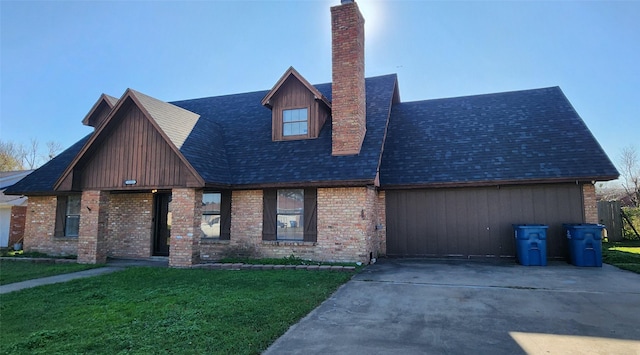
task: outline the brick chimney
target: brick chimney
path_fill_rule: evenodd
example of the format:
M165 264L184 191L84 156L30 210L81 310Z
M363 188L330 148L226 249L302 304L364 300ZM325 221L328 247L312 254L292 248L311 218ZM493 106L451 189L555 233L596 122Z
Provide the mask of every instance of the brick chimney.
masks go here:
M364 53L364 19L356 3L352 0L341 0L341 5L331 7L332 37L332 156L359 154L366 131L366 113Z

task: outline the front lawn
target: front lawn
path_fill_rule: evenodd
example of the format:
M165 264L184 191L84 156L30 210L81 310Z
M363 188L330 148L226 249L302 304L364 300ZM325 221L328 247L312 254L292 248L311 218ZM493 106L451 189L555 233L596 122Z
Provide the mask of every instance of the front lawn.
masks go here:
M38 278L80 271L102 266L104 265L87 265L72 263L35 263L28 261L12 260L0 259L0 285L23 281Z
M602 243L602 252L603 262L613 265L620 268L635 272L640 274L640 241L634 240L636 241L630 241L606 243Z
M349 272L290 270L245 270L241 271L150 268L130 268L121 272L46 286L0 295L0 309L2 328L0 335L0 353L23 354L73 353L114 354L123 353L256 354L262 352L291 326L313 309L353 275Z

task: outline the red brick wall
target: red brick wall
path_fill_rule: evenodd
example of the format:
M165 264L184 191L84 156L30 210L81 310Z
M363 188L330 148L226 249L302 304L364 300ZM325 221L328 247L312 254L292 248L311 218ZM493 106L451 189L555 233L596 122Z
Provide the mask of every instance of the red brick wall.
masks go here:
M108 192L89 190L82 192L78 244L78 263L90 264L105 263L107 255L107 232L109 201Z
M328 261L352 261L369 262L370 254L378 255L379 241L376 236L375 227L378 221L378 204L376 200L376 193L374 189L363 187L355 188L328 188L318 189L318 235L317 250L314 254L317 260Z
M366 113L364 53L364 21L357 4L355 2L331 7L332 25L332 139L332 155L350 155L359 153L366 131Z
M584 214L586 223L599 223L598 217L597 204L595 190L595 185L588 183L582 185L583 191Z
M206 240L200 241L200 259L204 261L217 260L223 257L240 255L250 257L284 258L293 255L307 260L322 261L368 262L370 256L377 257L384 241L384 230L377 230L376 225L384 225L380 218L384 196L380 197L374 188L318 188L318 236L316 242L272 241L262 241L263 195L262 190L234 191L232 195L232 210L231 239L227 241L216 241Z
M263 205L263 194L262 190L239 190L232 192L231 233L231 237L229 241L218 241L206 240L200 242L200 259L204 261L211 260L218 260L226 256L260 257L263 256L261 248L262 239Z
M179 188L172 191L172 200L171 204L172 216L169 264L173 267L189 267L193 264L198 262L199 252L200 228L202 204L202 190Z
M9 232L9 238L8 245L11 246L21 240L24 235L25 230L27 206L12 206L11 209L10 225Z
M379 191L377 196L378 210L378 225L379 227L377 231L380 243L379 255L386 255L386 205L385 196L386 196L384 191Z
M40 252L52 255L77 255L78 238L62 237L54 237L56 205L57 201L56 196L29 196L27 207L26 221L23 247L26 252Z
M149 193L136 193L134 194L111 194L109 198L110 201L109 208L107 248L109 256L131 258L147 258L152 255L153 233L153 194Z

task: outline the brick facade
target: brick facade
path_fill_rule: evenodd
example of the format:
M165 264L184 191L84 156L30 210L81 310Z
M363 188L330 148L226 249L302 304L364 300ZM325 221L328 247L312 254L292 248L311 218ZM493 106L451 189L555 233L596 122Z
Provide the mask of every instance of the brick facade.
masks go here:
M109 256L129 258L146 258L152 256L153 232L153 193L129 193L127 194L111 194L109 198L110 202L108 226L107 233L107 252Z
M595 185L587 183L582 185L583 195L583 203L585 223L599 223L597 205L596 195L595 190Z
M78 238L72 237L54 237L57 196L29 196L26 217L26 222L23 249L27 252L39 252L57 256L72 255L77 255L78 251Z
M11 212L9 231L9 236L8 245L11 246L19 241L23 238L25 231L27 206L11 206Z
M263 190L234 191L232 195L231 241L200 240L200 261L211 261L230 256L281 258L293 255L300 258L317 261L369 262L371 257L377 258L384 243L384 218L379 218L384 211L384 195L380 196L374 188L360 187L356 188L319 188L317 199L317 242L287 241L262 241L263 205Z
M78 244L78 263L90 264L105 263L107 256L107 231L109 203L109 197L108 192L90 190L82 192Z
M359 153L366 131L365 66L364 53L364 19L359 10L357 4L354 2L331 7L332 36L332 155L350 155Z
M198 248L200 237L200 229L202 205L202 190L190 189L175 189L172 191L171 214L171 229L170 248L169 265L173 267L188 267L198 262L199 256L199 252Z

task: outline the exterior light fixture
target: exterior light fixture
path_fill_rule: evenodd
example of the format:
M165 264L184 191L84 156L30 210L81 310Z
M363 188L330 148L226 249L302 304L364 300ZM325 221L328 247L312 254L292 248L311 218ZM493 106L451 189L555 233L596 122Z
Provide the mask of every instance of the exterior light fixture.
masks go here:
M131 180L126 180L125 179L124 184L128 186L135 185L137 184L137 181L133 179L129 179Z

